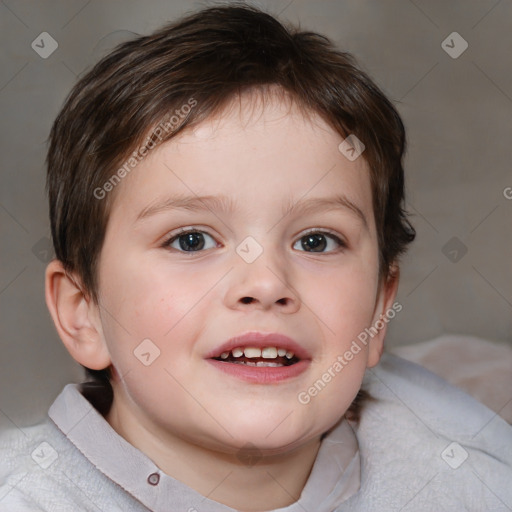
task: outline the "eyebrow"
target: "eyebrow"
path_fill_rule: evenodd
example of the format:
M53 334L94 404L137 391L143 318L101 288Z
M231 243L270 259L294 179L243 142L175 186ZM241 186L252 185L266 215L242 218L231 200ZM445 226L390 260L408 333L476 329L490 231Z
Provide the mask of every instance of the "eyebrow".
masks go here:
M232 200L225 196L173 196L161 201L149 205L140 212L137 217L136 222L156 214L177 209L181 209L193 211L215 210L230 213L235 210Z
M174 196L149 205L140 212L136 218L136 222L140 221L149 217L163 212L181 209L192 211L218 211L228 213L233 213L236 209L234 202L228 196ZM331 197L312 198L291 203L283 210L283 217L292 214L310 214L317 211L342 209L355 215L361 222L366 229L369 230L368 222L365 215L360 208L343 194L339 194Z
M312 198L298 201L292 205L290 205L286 211L286 215L300 213L305 214L312 213L323 210L337 210L341 209L349 212L356 216L368 232L369 230L369 224L362 210L356 204L343 194L338 194L332 197Z

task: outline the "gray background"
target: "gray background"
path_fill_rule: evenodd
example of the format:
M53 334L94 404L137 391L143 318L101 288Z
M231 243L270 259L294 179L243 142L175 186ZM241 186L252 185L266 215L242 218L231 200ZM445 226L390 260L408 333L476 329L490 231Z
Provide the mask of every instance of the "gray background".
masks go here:
M354 53L361 64L397 105L408 130L409 148L406 162L408 207L419 236L403 261L399 297L404 309L391 324L387 340L389 346L414 343L448 333L460 333L512 344L512 236L512 200L504 196L512 185L512 72L510 62L512 47L512 2L508 0L457 1L359 0L339 1L278 0L253 2L282 18L328 35L343 49ZM71 360L57 336L44 302L44 269L49 256L49 226L44 188L46 140L52 123L67 93L81 73L113 46L135 34L147 34L170 19L213 2L106 0L42 1L4 0L0 1L0 37L2 48L0 67L1 157L0 220L2 243L0 285L1 334L0 369L0 427L38 421L66 382L82 380L82 369ZM30 46L42 32L48 32L58 43L58 49L44 60ZM458 32L470 46L457 58L450 57L441 44L452 32ZM461 46L448 38L447 42L456 52Z

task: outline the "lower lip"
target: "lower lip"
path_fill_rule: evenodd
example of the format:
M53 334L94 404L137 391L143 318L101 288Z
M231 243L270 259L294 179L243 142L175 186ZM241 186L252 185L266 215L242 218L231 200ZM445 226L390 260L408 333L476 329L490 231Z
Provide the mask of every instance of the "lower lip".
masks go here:
M207 359L208 362L220 370L228 374L248 382L260 384L275 384L297 376L303 373L308 368L310 361L306 360L302 360L290 366L272 367L256 367L239 364L223 362L213 359Z

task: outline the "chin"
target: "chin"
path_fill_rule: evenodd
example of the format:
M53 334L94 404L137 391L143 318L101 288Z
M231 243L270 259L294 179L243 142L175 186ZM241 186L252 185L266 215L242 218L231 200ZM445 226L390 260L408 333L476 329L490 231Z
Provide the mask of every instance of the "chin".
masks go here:
M250 450L252 448L256 449L263 454L269 455L283 453L294 449L308 442L313 438L321 436L328 427L317 425L307 426L306 422L302 421L295 422L287 421L293 416L293 412L286 420L286 415L281 415L278 421L269 421L260 417L259 421L232 421L229 430L233 437L225 440L232 446L240 450Z

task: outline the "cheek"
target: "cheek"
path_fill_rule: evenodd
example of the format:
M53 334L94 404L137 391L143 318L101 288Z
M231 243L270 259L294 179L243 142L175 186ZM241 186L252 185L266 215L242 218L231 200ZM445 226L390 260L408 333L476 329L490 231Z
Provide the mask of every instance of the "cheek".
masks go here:
M123 377L129 373L138 380L141 371L145 382L144 388L150 381L155 383L156 373L160 374L167 387L171 384L167 370L181 380L192 372L190 366L196 355L196 342L206 325L206 318L212 305L213 294L205 295L219 279L218 274L214 269L187 271L171 266L165 258L154 258L150 261L145 262L143 257L133 258L134 264L130 265L128 260L112 269L105 282L113 292L109 296L108 312L104 316L104 335L114 366ZM149 360L158 355L150 367L152 371L148 373L137 357L150 352ZM131 276L127 280L124 276Z
M310 294L305 295L310 302L307 306L315 304L314 313L319 327L324 335L323 349L316 360L316 366L307 388L299 390L302 394L297 395L298 401L311 410L311 415L322 419L326 425L336 421L347 409L357 394L367 366L368 346L357 339L371 324L375 305L378 277L373 260L363 261L354 259L351 263L341 267L337 270L324 275L316 274L316 278L309 280Z
M375 305L378 279L373 259L365 262L354 257L338 267L324 272L318 272L318 269L304 268L301 280L302 287L299 291L304 298L304 302L312 311L331 340L337 339L341 342L357 334L370 323Z
M133 264L126 260L122 266L118 265L110 272L105 272L105 289L110 291L106 297L105 305L119 325L115 328L125 327L125 330L137 337L148 337L152 335L160 338L170 331L178 321L184 317L193 305L199 301L204 292L206 284L202 281L197 273L178 272L174 271L162 262L157 261L145 262L143 257L133 258Z
M163 403L186 410L187 403L181 399L183 391L180 385L192 373L191 356L199 322L189 322L194 316L194 306L204 293L204 287L193 286L194 278L189 276L185 279L182 273L175 273L171 276L164 266L146 265L139 259L138 265L118 267L110 276L107 284L117 291L109 297L109 309L116 312L116 316L108 314L104 317L104 334L115 370L122 379L124 391L132 401L156 417ZM124 279L127 274L131 279Z
M137 358L137 349L144 340L151 340L151 344L145 341L153 355L164 351L173 326L187 313L187 293L179 293L178 283L171 281L154 265L144 265L140 258L136 265L130 265L130 260L124 259L122 263L110 268L105 264L102 285L102 315L103 333L114 365L122 375L141 364Z

